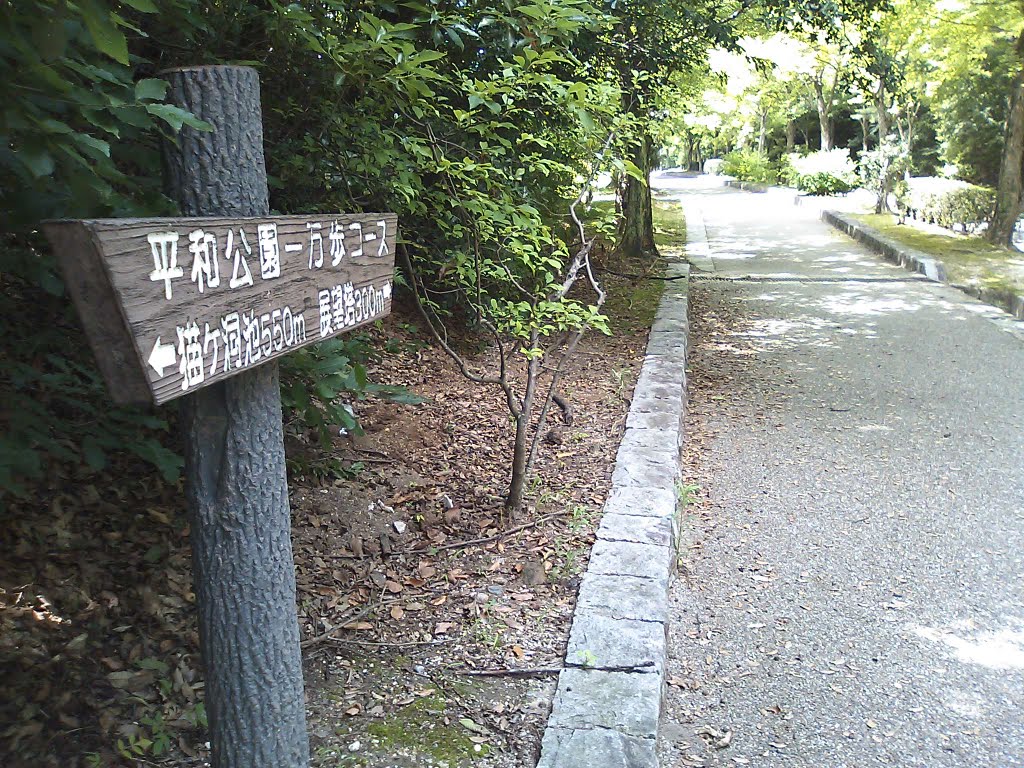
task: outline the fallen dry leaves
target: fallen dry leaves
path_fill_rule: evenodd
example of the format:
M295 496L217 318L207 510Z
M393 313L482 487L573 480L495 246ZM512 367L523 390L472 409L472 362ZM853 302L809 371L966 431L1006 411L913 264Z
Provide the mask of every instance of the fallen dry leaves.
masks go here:
M300 630L303 637L312 741L317 764L389 765L390 755L410 751L414 765L431 765L430 739L404 746L374 728L404 713L463 734L469 752L493 766L532 765L550 701L552 678L474 678L470 685L460 671L545 669L560 666L579 575L585 567L646 339L646 319L627 321L612 338L588 335L566 374L562 390L574 409L573 425L562 424L556 408L559 441L542 446L527 508L515 521L503 521L501 507L509 463L510 425L498 394L465 382L442 352L425 344L400 310L377 333L377 345L398 350L374 364L375 380L407 387L427 399L421 406L370 401L355 404L367 434L337 439L332 449L350 466L362 469L338 481L293 476L290 481ZM126 463L96 479L57 473L29 499L9 501L0 540L0 665L6 673L0 702L0 744L5 766L49 766L195 765L206 756L205 716L187 528L180 489L160 486L143 467ZM608 275L605 286L622 295L623 315L652 310L649 286ZM314 449L295 433L288 442L292 456ZM480 365L488 363L487 349L472 358Z

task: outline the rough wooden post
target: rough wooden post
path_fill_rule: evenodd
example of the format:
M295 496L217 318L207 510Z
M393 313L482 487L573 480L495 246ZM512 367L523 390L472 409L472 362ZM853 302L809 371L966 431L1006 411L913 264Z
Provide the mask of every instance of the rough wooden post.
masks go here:
M305 768L309 762L296 599L277 362L269 363L184 397L181 415L185 437L187 491L202 654L206 673L206 699L214 768ZM212 133L183 128L176 144L165 147L167 191L187 216L262 216L269 212L257 71L246 67L217 66L180 69L162 73L170 84L169 100L215 126Z

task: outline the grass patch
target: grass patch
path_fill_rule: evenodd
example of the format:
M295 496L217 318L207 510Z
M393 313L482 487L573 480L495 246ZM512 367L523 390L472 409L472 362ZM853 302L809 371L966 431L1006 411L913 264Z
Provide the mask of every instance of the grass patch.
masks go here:
M474 734L459 723L446 723L447 701L438 693L419 700L389 715L388 720L372 723L367 731L380 747L391 752L403 751L428 756L437 764L456 766L487 755L491 748L486 744L475 744L470 737Z
M680 257L685 247L686 229L681 207L677 201L655 199L653 203L653 217L655 241L661 255L652 259L647 257L625 257L612 251L610 246L598 250L595 261L602 282L608 294L603 310L614 333L633 333L650 328L655 316L663 288L663 281L654 276L663 275L665 257ZM606 215L614 211L613 201L597 201L593 206L597 215Z
M673 200L656 200L653 205L653 217L655 241L656 246L667 255L685 250L686 238L686 226L681 204Z
M909 247L926 253L942 261L945 266L951 283L969 285L998 290L1024 293L1024 255L1015 251L993 245L978 237L952 233L948 235L920 230L911 224L897 225L896 217L890 214L856 214L851 217L888 237Z

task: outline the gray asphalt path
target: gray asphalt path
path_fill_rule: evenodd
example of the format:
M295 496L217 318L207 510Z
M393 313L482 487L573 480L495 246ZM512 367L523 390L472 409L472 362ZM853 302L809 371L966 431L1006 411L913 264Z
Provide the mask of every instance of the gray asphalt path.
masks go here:
M673 590L667 711L658 741L662 767L741 765L796 768L891 766L1024 766L1024 336L1010 333L999 314L945 286L919 281L873 256L782 196L733 193L697 180L666 177L658 185L704 217L708 245L704 269L692 282L691 426L705 503L690 515L683 573Z

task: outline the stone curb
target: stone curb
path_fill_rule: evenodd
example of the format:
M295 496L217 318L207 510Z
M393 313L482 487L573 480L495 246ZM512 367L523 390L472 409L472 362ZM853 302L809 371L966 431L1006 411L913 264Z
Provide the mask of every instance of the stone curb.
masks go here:
M821 219L877 252L890 261L900 266L922 274L930 280L950 285L985 303L998 307L1019 320L1024 320L1024 296L1011 291L956 284L950 282L946 268L941 261L904 245L863 224L832 210L822 210Z
M750 182L737 180L728 180L724 182L726 187L734 188L754 193L766 193L768 190L768 185L761 183Z
M667 280L657 311L617 457L610 490L586 573L582 578L562 672L543 739L538 768L657 768L655 748L666 673L669 586L674 572L680 532L677 504L686 397L685 369L688 341L688 300L689 264L677 259L666 267ZM703 236L702 224L693 231Z

